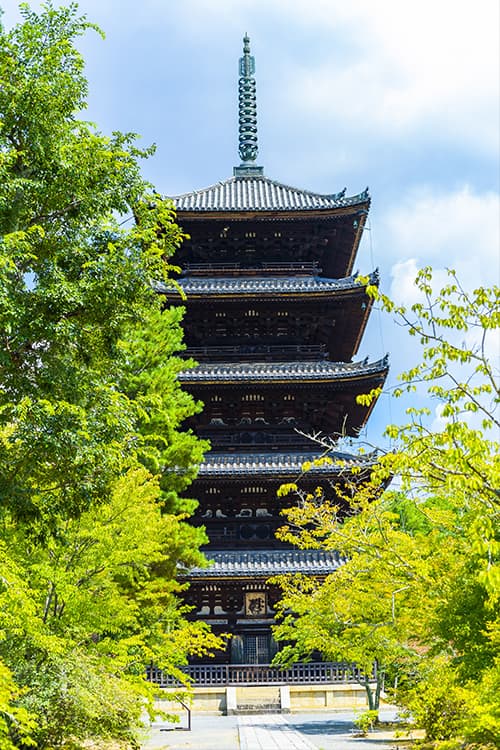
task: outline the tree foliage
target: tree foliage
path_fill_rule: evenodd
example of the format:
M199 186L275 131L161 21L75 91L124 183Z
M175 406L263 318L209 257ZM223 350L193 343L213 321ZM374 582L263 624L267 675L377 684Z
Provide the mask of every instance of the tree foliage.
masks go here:
M10 31L0 28L0 545L0 747L81 748L89 739L102 744L109 738L130 745L145 708L151 708L154 691L145 679L145 666L152 661L177 676L189 653L201 654L220 645L204 626L190 623L180 599L181 587L175 580L177 567L203 563L199 548L204 536L185 522L195 503L179 497L194 476L206 445L181 428L184 419L200 408L179 386L175 375L189 364L174 355L183 347L179 310L163 310L153 283L169 281L170 259L183 238L170 203L155 195L141 177L139 162L154 150L137 148L135 134L104 135L82 118L87 92L83 60L74 43L81 34L97 28L79 15L75 4L57 10L48 2L38 15L22 4L23 22Z
M474 742L499 742L499 709L492 694L499 681L499 505L500 467L498 435L499 384L494 357L500 318L500 290L495 287L466 292L451 271L449 284L438 293L433 292L431 269L422 270L415 281L422 297L410 310L396 306L376 289L369 290L416 337L421 347L421 361L402 375L394 396L410 395L407 424L386 427L395 447L380 455L369 482L361 487L346 465L344 469L347 490L333 489L300 496L297 506L285 511L287 521L279 537L303 547L337 549L346 563L323 582L281 577L284 595L275 636L291 643L280 653L281 660L292 660L318 649L328 656L357 662L369 674L373 662L383 676L394 697L425 728L430 739L437 740L461 737ZM433 422L428 403L436 403L438 419ZM396 489L380 490L391 477ZM370 707L376 707L376 696L370 696Z

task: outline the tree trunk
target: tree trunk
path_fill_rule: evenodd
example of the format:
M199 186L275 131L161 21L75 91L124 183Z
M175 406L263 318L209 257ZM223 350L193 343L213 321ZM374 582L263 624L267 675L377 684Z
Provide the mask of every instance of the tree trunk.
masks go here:
M375 697L374 693L370 684L370 680L368 676L365 676L364 685L367 697L368 703L368 708L370 711L375 710Z
M374 663L375 690L372 686L373 679L371 680L369 675L365 675L364 682L362 683L366 692L368 704L368 709L371 711L378 711L380 706L380 696L383 688L385 675L384 671L378 668L377 662Z

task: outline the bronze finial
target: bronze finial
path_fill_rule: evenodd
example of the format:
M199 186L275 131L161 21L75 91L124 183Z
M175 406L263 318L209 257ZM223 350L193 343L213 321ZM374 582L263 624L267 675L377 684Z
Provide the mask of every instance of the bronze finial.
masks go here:
M256 90L256 85L254 76L255 70L255 62L254 57L250 55L250 39L246 33L243 40L243 56L239 61L239 80L238 84L239 94L239 152L242 162L240 166L234 169L235 175L252 174L262 174L262 168L254 165L258 154L257 123Z

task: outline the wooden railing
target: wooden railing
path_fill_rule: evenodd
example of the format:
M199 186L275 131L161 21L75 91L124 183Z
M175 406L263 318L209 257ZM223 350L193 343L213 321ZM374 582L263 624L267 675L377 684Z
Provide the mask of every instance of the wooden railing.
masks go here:
M183 353L184 356L193 358L208 357L215 359L220 358L227 360L234 357L238 359L248 358L257 359L265 359L268 357L275 357L284 356L287 360L291 357L296 357L302 359L315 358L322 359L326 359L327 355L325 344L317 345L237 345L231 346L227 345L217 346L200 346L188 347Z
M331 662L313 662L305 664L296 664L284 670L266 665L245 664L237 665L193 665L182 668L193 686L241 685L292 684L315 684L348 683L358 682L362 677L362 672L352 664ZM173 677L154 667L150 667L147 671L148 679L162 687L172 687L179 684Z
M223 432L223 428L216 430L208 426L205 430L199 429L198 436L211 441L213 451L218 447L225 447L230 446L234 447L268 451L270 448L277 451L282 447L295 447L299 450L306 450L310 447L311 443L310 439L301 437L298 433L271 433L264 430L244 433L242 432L230 432L226 426L227 432ZM236 429L232 425L231 430Z
M204 276L211 276L215 274L234 275L260 275L264 271L268 274L285 275L283 274L304 275L320 274L322 270L318 265L317 261L296 261L294 262L263 262L254 266L244 266L237 262L226 262L216 263L212 262L202 263L186 263L183 268L183 275Z

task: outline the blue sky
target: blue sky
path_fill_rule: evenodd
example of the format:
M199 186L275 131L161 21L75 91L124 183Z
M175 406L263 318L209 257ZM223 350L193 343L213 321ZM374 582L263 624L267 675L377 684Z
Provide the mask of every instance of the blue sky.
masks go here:
M157 143L157 154L144 165L144 173L160 192L171 195L203 187L230 176L237 162L237 67L245 31L249 34L256 63L260 161L268 177L317 192L333 193L347 186L347 194L356 194L369 185L372 198L370 230L366 232L356 264L362 273L380 267L383 289L402 301L413 302L415 293L411 283L416 268L431 263L440 273L453 266L470 287L499 281L500 7L498 0L421 0L417 3L392 0L184 0L180 3L163 0L80 0L79 9L106 32L105 42L91 31L80 44L86 58L90 90L88 115L105 133L116 129L140 133L144 144ZM391 352L391 381L418 357L414 343L393 322L374 313L360 355L375 358ZM371 421L367 439L376 441L384 423L400 419L400 405L382 397ZM0 0L6 27L19 19L16 2Z

